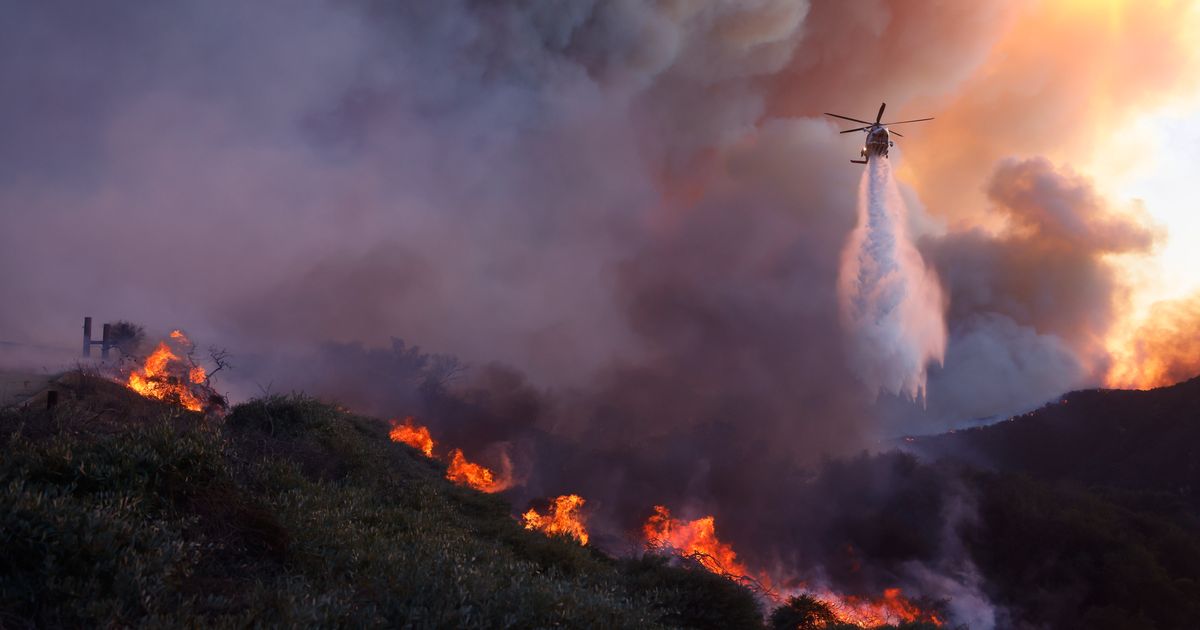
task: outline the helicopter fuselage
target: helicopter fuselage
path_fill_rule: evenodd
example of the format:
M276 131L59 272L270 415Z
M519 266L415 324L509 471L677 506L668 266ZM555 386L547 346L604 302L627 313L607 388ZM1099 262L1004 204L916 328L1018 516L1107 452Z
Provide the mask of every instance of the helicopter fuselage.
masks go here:
M867 133L865 142L860 152L860 160L852 160L852 162L860 164L866 164L870 158L875 156L887 158L889 154L889 150L893 143L890 139L890 134L886 127L877 124L863 130Z
M886 107L886 103L882 103L879 109L874 122L832 113L826 112L825 115L847 121L859 123L866 126L841 131L842 134L862 131L866 133L866 140L860 152L861 160L851 160L852 163L861 164L867 164L872 155L886 158L893 143L890 138L891 133L885 125L894 125L928 121L934 118L925 118L884 123L881 120ZM899 132L895 132L897 136L903 136Z
M890 139L890 135L886 127L880 126L875 126L868 131L866 141L862 151L862 157L877 156L887 157L889 149L892 145Z

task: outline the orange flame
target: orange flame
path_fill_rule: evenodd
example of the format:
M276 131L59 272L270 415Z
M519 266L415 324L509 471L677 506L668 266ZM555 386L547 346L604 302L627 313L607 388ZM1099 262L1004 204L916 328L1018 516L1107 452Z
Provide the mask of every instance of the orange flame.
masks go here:
M1114 333L1107 342L1113 361L1105 380L1107 387L1145 389L1171 385L1193 377L1200 373L1200 341L1194 333L1200 322L1200 293L1186 298L1159 302L1151 306L1145 320L1136 326L1128 325Z
M406 444L422 452L428 457L433 457L433 451L435 444L427 427L415 425L413 417L405 417L403 424L394 424L389 434L392 441Z
M923 610L904 597L900 588L887 588L881 598L875 599L852 596L840 596L828 591L812 595L828 604L839 622L866 628L871 628L883 625L895 625L903 623L924 622L940 626L944 623L936 613Z
M575 539L582 545L587 545L589 538L582 516L579 511L586 501L576 494L557 496L546 515L539 514L535 509L531 508L523 514L523 518L525 529L542 531L548 535L565 534Z
M207 377L207 371L201 366L194 366L189 371L189 379L192 383L197 384L203 383Z
M691 521L683 521L672 518L668 509L663 506L654 506L655 513L649 517L643 527L643 531L647 544L653 547L666 547L676 550L684 555L696 558L705 568L714 573L733 576L746 576L750 574L745 566L737 561L736 554L730 545L719 540L715 533L715 519L712 515Z
M656 548L668 548L695 559L706 569L714 573L737 579L753 579L748 569L739 562L731 545L721 542L715 534L715 518L711 515L688 522L673 518L665 506L655 506L653 513L642 528L648 546ZM812 592L802 587L801 592L808 592L815 598L828 604L840 623L867 628L909 622L925 622L940 626L944 623L935 612L923 610L904 597L900 588L885 589L883 596L877 599L839 595L830 591ZM766 588L768 597L777 598L770 590L771 579L764 573L755 579Z
M140 368L135 368L130 374L126 383L129 388L145 397L166 401L177 402L191 411L200 411L204 408L201 400L192 390L188 383L200 384L204 382L206 373L202 367L185 365L183 361L163 340L146 359ZM171 333L170 338L180 343L191 344L182 331L176 330Z
M511 478L507 474L497 478L493 471L481 465L470 462L465 457L461 449L454 449L451 453L446 478L454 483L467 486L486 493L493 493L503 491L512 485Z

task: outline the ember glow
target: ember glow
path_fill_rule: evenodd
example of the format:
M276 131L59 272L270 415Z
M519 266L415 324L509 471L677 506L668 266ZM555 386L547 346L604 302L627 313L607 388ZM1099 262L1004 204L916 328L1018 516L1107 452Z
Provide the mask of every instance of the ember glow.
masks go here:
M405 418L402 424L395 424L388 435L392 441L406 444L422 452L427 457L433 457L433 451L435 444L427 427L416 425L414 420L411 416Z
M708 570L718 574L740 577L749 575L748 569L737 560L736 554L730 545L719 540L715 531L715 519L712 515L689 521L673 518L666 507L660 505L654 507L654 512L643 526L643 534L647 545L653 548L673 550L681 555L694 558Z
M200 397L193 389L193 385L203 384L207 374L202 367L191 364L174 351L166 341L161 341L141 366L136 368L129 374L126 384L129 388L145 397L171 402L176 402L191 411L200 411L204 408ZM176 345L192 346L190 340L178 329L171 333L170 338Z
M491 469L467 460L461 449L454 449L450 455L446 478L454 483L467 486L485 493L495 493L508 489L512 484L511 474L496 475Z
M580 496L572 494L556 497L545 515L539 514L536 509L531 508L523 514L522 519L526 529L540 531L548 535L567 535L576 540L582 545L587 545L589 538L583 517L580 511L586 501Z

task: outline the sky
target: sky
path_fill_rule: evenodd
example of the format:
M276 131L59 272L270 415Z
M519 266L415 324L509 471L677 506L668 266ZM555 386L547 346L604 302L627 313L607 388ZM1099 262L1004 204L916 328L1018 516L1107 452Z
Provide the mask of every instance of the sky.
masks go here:
M1096 170L1113 178L1107 188L1114 197L1138 202L1150 216L1166 230L1168 237L1152 258L1150 271L1139 279L1137 298L1140 313L1159 300L1184 298L1200 289L1200 244L1200 217L1192 179L1200 169L1200 97L1178 106L1140 116L1125 129L1114 131L1112 141L1114 156L1098 155ZM1121 154L1125 143L1129 143L1138 159L1132 161L1129 153Z

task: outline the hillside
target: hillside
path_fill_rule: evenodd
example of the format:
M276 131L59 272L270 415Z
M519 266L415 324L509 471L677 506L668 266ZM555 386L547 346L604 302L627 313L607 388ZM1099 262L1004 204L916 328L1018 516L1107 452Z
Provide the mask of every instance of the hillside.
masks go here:
M521 528L505 500L448 483L442 465L388 439L389 424L301 396L271 397L236 406L223 421L140 397L114 383L82 378L52 414L39 408L0 411L0 545L0 627L186 626L320 626L446 628L454 627L763 628L761 602L745 587L688 562L653 556L616 559L566 538L551 538Z
M95 378L64 379L59 405L52 413L39 406L0 411L0 624L3 628L129 626L323 626L440 628L557 627L652 628L844 628L821 602L801 597L783 606L687 559L648 554L618 559L565 538L523 530L505 499L448 483L444 465L388 438L391 424L303 396L274 396L243 403L221 419L139 397L120 385ZM1200 539L1191 525L1164 513L1137 491L1117 496L1019 474L983 471L950 461L926 464L900 453L827 462L810 485L837 500L826 505L836 542L860 550L862 562L880 567L922 561L946 506L968 500L976 514L959 531L969 562L960 570L979 574L1000 628L1186 628L1200 613ZM1068 397L1067 408L1107 410L1126 400L1126 413L1185 426L1173 413L1195 399L1192 385L1163 392L1082 392ZM1016 419L992 430L1022 427L1021 439L1036 438L1037 427ZM1063 467L1043 474L1084 479L1093 469ZM1069 431L1049 428L1049 444L1070 443Z
M1070 481L1089 486L1158 493L1200 508L1200 377L1173 386L1145 391L1111 390L1075 391L1037 410L995 424L935 436L906 439L907 446L924 455L939 458L945 457L1004 471L1025 473L1040 479Z

